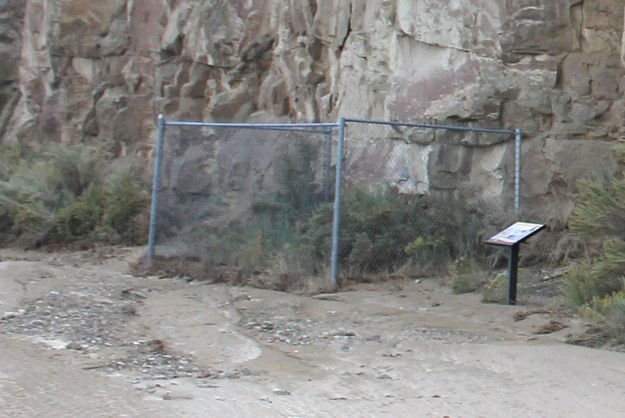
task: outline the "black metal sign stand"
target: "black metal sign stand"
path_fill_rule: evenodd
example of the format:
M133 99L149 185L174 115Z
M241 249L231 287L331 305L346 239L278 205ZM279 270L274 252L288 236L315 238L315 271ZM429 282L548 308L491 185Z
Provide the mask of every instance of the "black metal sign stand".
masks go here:
M519 247L519 243L514 245L510 246L509 267L509 284L508 289L507 304L512 305L516 305L517 284L518 276L518 269Z
M545 225L525 222L517 222L489 239L485 243L500 246L505 246L510 248L509 265L509 276L508 287L507 304L512 305L516 305L518 273L519 249L520 244L529 238L545 228Z

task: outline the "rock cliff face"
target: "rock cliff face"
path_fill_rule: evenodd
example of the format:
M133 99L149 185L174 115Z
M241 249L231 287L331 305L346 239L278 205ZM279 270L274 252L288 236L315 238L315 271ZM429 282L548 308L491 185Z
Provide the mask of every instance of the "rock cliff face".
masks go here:
M564 220L570 212L573 183L580 176L606 178L617 168L609 150L614 142L625 137L625 45L622 0L138 0L21 0L0 0L0 133L6 143L38 139L103 144L114 156L150 159L154 141L156 114L164 112L169 118L224 121L264 120L335 121L339 116L408 121L428 119L478 124L483 126L524 129L523 200L533 208L548 208L548 218Z
M0 1L0 135L4 134L20 97L19 90L19 78L18 71L20 59L20 54L22 46L22 25L24 13L24 8L20 1Z

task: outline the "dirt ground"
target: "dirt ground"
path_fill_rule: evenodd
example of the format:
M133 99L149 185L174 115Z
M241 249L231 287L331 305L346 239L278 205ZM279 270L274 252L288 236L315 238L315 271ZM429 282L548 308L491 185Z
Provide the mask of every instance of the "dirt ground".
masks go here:
M0 415L13 417L50 416L250 417L271 416L294 417L330 416L351 417L374 416L447 417L558 417L623 416L625 404L625 354L563 344L565 335L582 327L575 320L550 313L536 313L516 322L513 317L516 312L540 310L540 306L506 306L482 303L478 294L455 295L438 280L400 280L376 284L366 284L335 294L306 296L174 278L134 277L128 264L141 249L107 249L96 252L47 253L0 250ZM569 327L549 334L536 334L547 324Z

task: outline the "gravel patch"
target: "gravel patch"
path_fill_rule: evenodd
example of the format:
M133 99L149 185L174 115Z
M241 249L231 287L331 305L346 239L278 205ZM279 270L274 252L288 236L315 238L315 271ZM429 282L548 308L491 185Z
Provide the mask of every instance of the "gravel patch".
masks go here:
M16 312L6 313L0 320L0 333L7 335L22 335L35 337L53 348L62 348L79 351L97 358L97 353L106 348L114 348L123 351L123 357L88 368L112 371L129 370L143 374L151 378L168 378L203 376L219 376L220 371L201 369L188 357L167 352L166 348L160 340L145 340L129 341L121 337L127 324L136 314L137 301L131 300L118 300L98 298L74 292L67 293L58 291L52 291L42 298L22 301L23 308Z

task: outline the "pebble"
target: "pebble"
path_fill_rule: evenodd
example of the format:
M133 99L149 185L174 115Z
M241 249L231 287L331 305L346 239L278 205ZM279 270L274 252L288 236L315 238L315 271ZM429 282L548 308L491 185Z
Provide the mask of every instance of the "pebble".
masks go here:
M287 396L291 394L291 392L287 390L279 389L274 389L273 392L274 395L283 396Z

